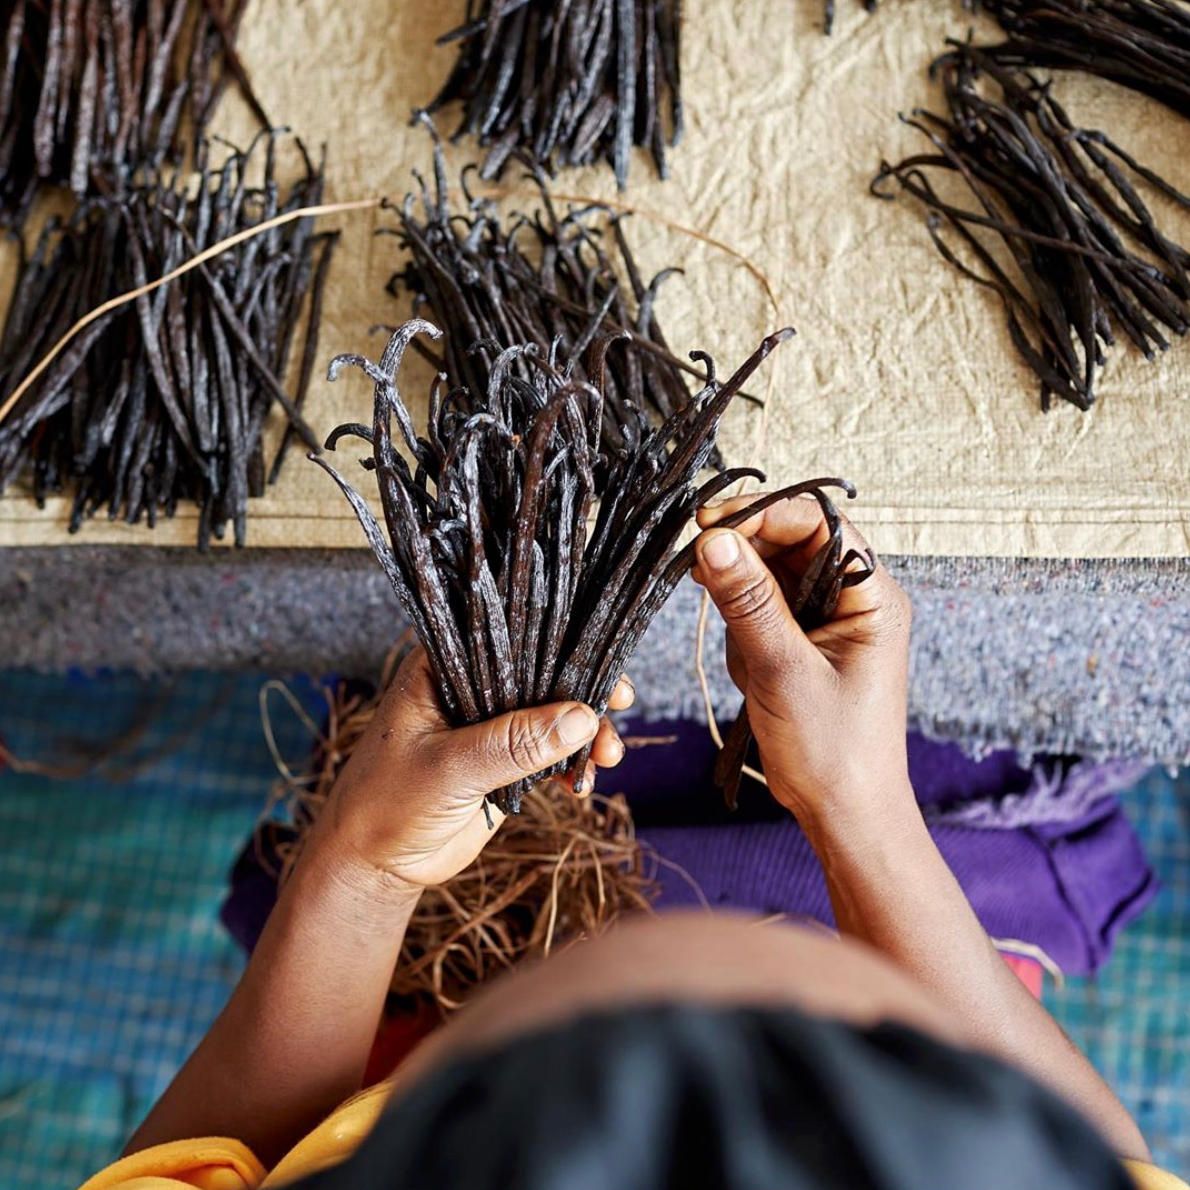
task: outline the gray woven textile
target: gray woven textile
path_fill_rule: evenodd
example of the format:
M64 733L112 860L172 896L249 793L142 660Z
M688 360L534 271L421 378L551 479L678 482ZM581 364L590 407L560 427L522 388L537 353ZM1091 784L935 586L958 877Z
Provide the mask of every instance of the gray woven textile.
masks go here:
M1128 757L1171 766L1190 762L1190 560L1069 561L955 558L890 558L885 561L914 598L915 616L910 709L912 724L929 735L962 743L971 752L1010 746L1024 754L1060 750L1089 758ZM81 546L64 549L0 550L0 655L5 665L40 669L130 667L146 672L201 668L370 674L402 626L394 599L371 556L361 551L220 551L206 558L188 550ZM703 715L693 664L699 593L689 582L680 587L648 634L632 667L641 709L650 718ZM712 612L705 648L713 696L722 715L739 702L721 663L722 627Z

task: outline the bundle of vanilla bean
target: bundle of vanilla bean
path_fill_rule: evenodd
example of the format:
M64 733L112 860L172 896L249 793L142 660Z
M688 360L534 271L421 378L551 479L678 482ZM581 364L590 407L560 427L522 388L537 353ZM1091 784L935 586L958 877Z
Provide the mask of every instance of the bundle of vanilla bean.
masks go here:
M734 396L774 348L793 333L788 329L772 334L726 382L718 381L708 357L709 380L704 388L660 426L652 426L639 406L627 401L613 410L618 434L604 432L603 380L607 355L623 347L610 337L598 337L587 350L586 382L573 379L564 360L524 343L493 354L484 387L449 389L443 375L433 385L425 434L418 434L396 383L402 357L415 335L440 336L436 326L414 319L397 330L379 361L340 355L331 364L332 379L347 365L359 367L374 383L373 421L340 426L325 443L330 450L351 436L369 443L362 465L376 477L387 534L362 498L322 457L316 459L343 489L434 667L446 715L456 723L476 722L516 707L564 699L582 700L601 712L645 629L694 560L693 545L679 546L679 538L701 505L744 477L763 478L753 467L727 470L699 485L723 415ZM768 504L811 491L829 508L823 487L853 488L845 481L828 477L784 488L720 523L734 526ZM496 792L491 799L505 811L516 812L527 789L566 766L581 785L587 757L585 750L566 765ZM835 599L854 557L829 554L817 570L814 586ZM529 380L511 373L514 360L530 365Z
M410 257L405 268L390 280L390 294L411 293L415 316L424 313L447 331L440 355L416 339L412 346L445 372L451 385L485 389L491 352L475 349L482 342L500 349L526 343L568 362L573 380L590 380L583 366L589 345L599 336L624 335L623 347L602 357L605 432L614 435L625 416L624 403L635 403L664 420L690 400L686 375L703 384L706 372L671 352L655 310L661 284L682 270L667 267L645 282L624 230L624 218L595 203L559 215L542 171L531 166L529 176L539 193L540 211L502 218L497 203L469 192L467 167L459 179L457 202L451 199L441 147L434 139L435 189L422 184L420 199L407 195L396 234ZM508 366L525 381L531 378L535 366L516 358Z
M67 185L79 196L117 191L132 183L139 170L178 162L201 134L215 103L230 78L235 78L263 128L269 125L235 51L235 36L248 0L114 0L8 0L0 30L0 214L15 221L23 217L39 183Z
M1190 250L1165 230L1144 196L1150 191L1190 210L1190 200L1101 131L1078 128L1054 96L1048 81L1001 64L998 56L965 44L957 44L935 64L946 103L946 114L918 110L905 120L930 143L930 150L881 167L872 188L879 197L891 197L882 187L891 180L927 210L927 227L937 249L958 271L999 296L1014 346L1039 379L1043 409L1055 395L1085 410L1094 402L1096 376L1119 332L1149 360L1169 346L1168 334L1183 336L1190 328ZM967 201L961 204L936 184L948 178L960 183Z
M130 523L172 515L181 500L199 505L198 544L202 549L231 523L237 545L246 540L247 497L262 494L266 483L264 424L278 406L290 421L283 444L295 431L313 448L318 442L298 412L316 359L322 290L337 233L315 234L310 219L300 218L246 241L182 276L102 315L79 333L14 403L7 400L75 322L117 294L145 286L225 237L321 199L323 170L304 156L304 174L283 194L275 177L275 138L271 134L246 153L233 152L217 167L210 164L207 146L200 147L197 182L183 171L155 175L115 196L84 199L64 225L51 221L21 269L0 342L0 409L11 405L0 419L0 488L27 476L40 503L48 493L73 489L71 532L100 509ZM287 364L311 289L295 399L284 388ZM264 166L259 184L247 180Z
M627 185L632 147L640 144L652 153L660 177L667 177L666 144L676 144L682 133L680 46L681 4L677 0L530 0L469 0L466 22L439 40L460 42L459 60L429 110L435 111L452 101L461 100L464 115L455 136L474 135L489 149L481 171L485 178L497 178L515 151L520 148L548 167L584 165L603 159L612 164L620 188Z
M985 57L1004 67L1076 70L1109 80L1152 97L1182 115L1190 118L1190 5L1181 0L982 0L982 7L992 15L1009 35L1002 43L980 47Z

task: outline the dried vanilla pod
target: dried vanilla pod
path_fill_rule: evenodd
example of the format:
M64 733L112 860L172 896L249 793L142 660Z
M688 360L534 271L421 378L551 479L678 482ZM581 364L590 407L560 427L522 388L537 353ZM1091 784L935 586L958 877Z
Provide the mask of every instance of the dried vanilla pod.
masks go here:
M459 42L459 59L442 89L426 110L435 112L457 99L464 113L454 137L475 136L488 150L481 169L484 179L498 178L515 150L522 150L550 169L606 161L612 165L620 188L626 187L633 145L648 149L662 178L667 176L666 147L680 141L683 123L680 69L681 0L518 0L469 0L465 23L440 38L440 43Z
M460 201L452 203L441 148L435 140L435 190L422 183L419 196L406 196L395 233L408 254L408 264L390 280L389 293L413 295L413 314L430 318L447 331L440 353L415 340L413 346L446 374L450 387L486 388L491 354L517 344L533 343L539 354L563 363L574 380L594 380L583 368L588 346L600 335L626 335L623 347L600 357L606 431L613 434L626 415L621 406L632 402L663 421L689 401L688 375L702 385L706 371L672 354L657 319L656 304L661 284L682 270L668 267L645 281L624 232L624 217L594 203L560 215L540 169L529 174L538 188L541 210L502 218L494 202L471 193L467 179L474 166L464 168L459 185ZM528 382L537 366L518 357L507 364L515 374Z
M235 50L235 37L248 0L34 0L7 0L0 22L0 217L20 222L39 183L69 186L77 195L106 194L131 184L139 171L181 161L186 149L200 138L215 103L228 81L234 77L263 129L270 126Z
M1078 70L1146 94L1184 116L1190 117L1190 4L1174 0L981 0L982 8L996 19L1008 35L1004 42L979 47L985 57L1006 68Z

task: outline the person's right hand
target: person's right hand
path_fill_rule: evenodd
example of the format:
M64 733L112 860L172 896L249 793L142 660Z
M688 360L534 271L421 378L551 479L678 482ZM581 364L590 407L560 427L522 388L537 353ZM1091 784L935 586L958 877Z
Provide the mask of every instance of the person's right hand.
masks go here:
M897 813L914 804L907 773L906 744L908 645L911 614L908 598L882 565L864 582L843 590L833 620L805 635L795 622L786 597L829 534L820 507L811 497L779 502L732 530L714 528L717 521L756 500L755 492L700 511L694 578L704 585L727 624L727 667L744 696L770 790L812 834L828 822L879 823L886 811ZM856 530L844 523L844 550L865 548Z

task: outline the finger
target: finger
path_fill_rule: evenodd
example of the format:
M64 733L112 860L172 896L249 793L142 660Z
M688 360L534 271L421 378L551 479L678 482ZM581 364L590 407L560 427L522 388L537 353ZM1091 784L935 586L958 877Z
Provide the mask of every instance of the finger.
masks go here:
M798 627L774 576L747 540L734 531L713 529L701 534L695 546L707 590L727 625L752 680L777 682L783 670L806 662L811 654L816 662L818 655Z
M626 710L634 704L636 695L635 687L626 673L619 680L608 701L608 709L615 711Z
M599 728L600 720L591 708L581 703L569 702L517 710L471 726L456 729L445 734L438 750L439 763L449 768L457 781L472 793L486 793L526 777L530 777L571 756L594 738Z
M736 531L749 538L760 557L766 560L780 557L796 574L805 568L829 540L830 532L821 506L813 496L807 495L772 504L736 527ZM869 613L898 599L899 587L878 561L870 576L858 585L842 588L833 619ZM747 508L762 492L731 498L716 506L698 511L699 523L711 527L727 516ZM843 557L852 552L872 558L872 552L865 539L848 519L840 512ZM849 569L858 570L865 564L855 561Z
M625 754L625 746L615 727L605 718L601 724L592 747L591 759L598 766L608 768L619 764Z
M751 538L758 536L788 547L812 538L823 524L823 516L819 502L811 495L807 494L772 504L733 528L742 535ZM697 520L701 528L712 528L727 517L743 511L763 496L765 492L755 492L745 495L728 498L719 503L698 509Z
M567 772L557 779L563 786L570 791L577 800L585 800L593 794L597 771L597 767L593 761L588 761L584 769L584 776L581 789L575 790L574 774Z

